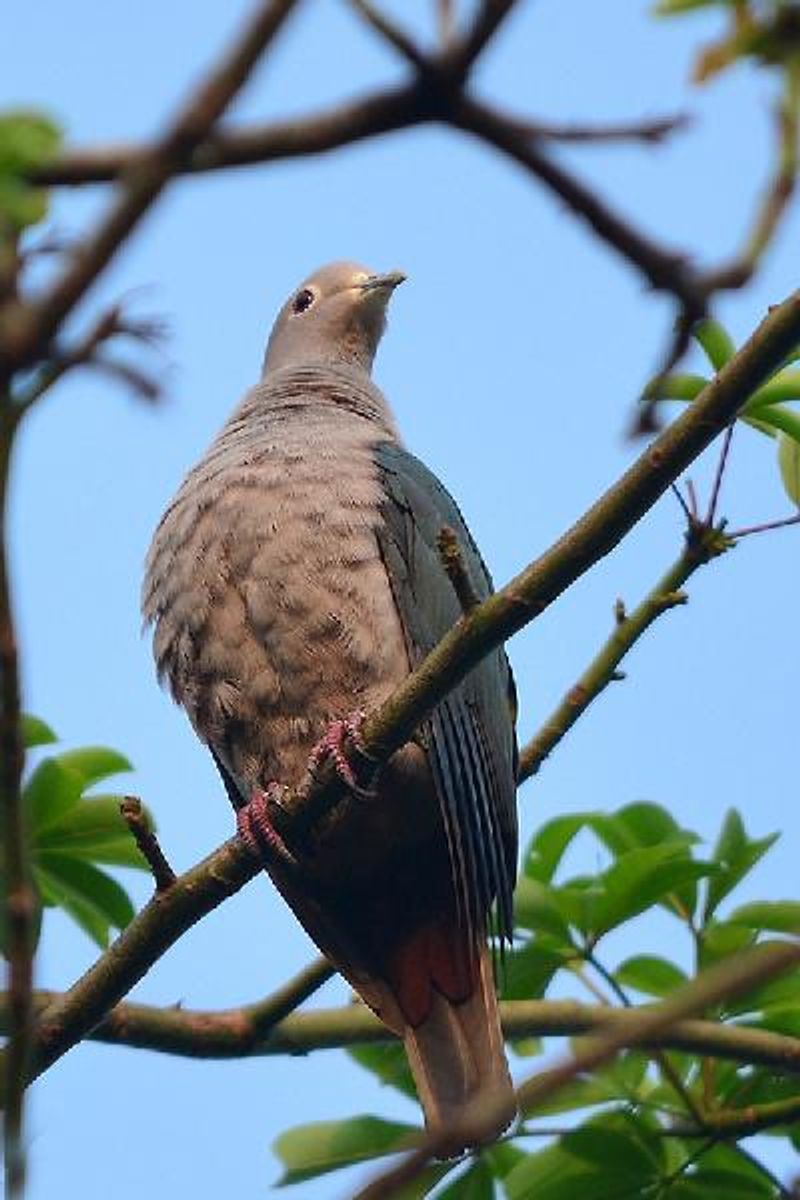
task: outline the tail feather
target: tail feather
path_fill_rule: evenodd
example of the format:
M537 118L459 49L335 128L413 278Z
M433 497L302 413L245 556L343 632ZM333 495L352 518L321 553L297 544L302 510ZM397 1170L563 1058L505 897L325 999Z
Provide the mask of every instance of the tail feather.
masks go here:
M491 966L487 949L483 947L480 952L477 986L466 1000L456 1003L435 992L428 1015L421 1025L405 1027L404 1040L409 1061L425 1114L427 1128L435 1137L443 1139L441 1152L445 1158L472 1146L493 1141L504 1132L516 1115L516 1102L505 1056Z

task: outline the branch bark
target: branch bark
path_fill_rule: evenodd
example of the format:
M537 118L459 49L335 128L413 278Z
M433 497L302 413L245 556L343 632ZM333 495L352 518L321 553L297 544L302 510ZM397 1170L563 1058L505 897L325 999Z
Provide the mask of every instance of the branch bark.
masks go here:
M298 1013L293 1010L335 973L325 959L319 959L265 1000L226 1010L196 1010L122 1002L113 1007L86 1037L88 1041L201 1059L227 1059L305 1054L321 1050L395 1041L394 1036L363 1004ZM674 1050L697 1055L768 1067L785 1074L800 1075L800 1039L778 1033L688 1018L640 1044L650 1050ZM572 1037L610 1029L624 1031L632 1010L601 1005L588 1005L572 1000L519 1000L500 1002L504 1034L508 1040L529 1037ZM38 990L34 994L34 1008L38 1016L63 1003L64 993ZM9 995L0 993L0 1032L5 1033L9 1025Z
M7 1100L4 1136L6 1190L10 1200L23 1193L26 1169L23 1136L24 1097L33 1025L32 985L33 929L37 904L31 880L26 826L20 791L23 762L17 644L7 559L6 519L10 464L17 417L7 396L0 395L0 811L4 884L4 893L1 899L7 930L10 994L9 1042L6 1053Z

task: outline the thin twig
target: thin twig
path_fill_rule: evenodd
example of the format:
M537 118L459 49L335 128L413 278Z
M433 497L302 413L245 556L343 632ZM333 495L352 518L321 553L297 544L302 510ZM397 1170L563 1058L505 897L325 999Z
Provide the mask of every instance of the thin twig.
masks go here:
M180 171L247 80L250 73L298 0L272 0L259 5L228 52L194 91L165 131L120 180L118 195L94 231L71 258L69 265L40 299L29 304L18 302L0 313L0 375L7 375L45 354L55 333L98 277L173 176Z
M172 886L177 878L165 855L145 815L141 800L132 796L127 796L120 802L120 812L137 844L140 851L150 867L157 892L163 892Z
M99 355L100 347L117 338L127 338L152 346L163 338L164 328L160 322L130 318L123 313L121 305L117 304L101 314L93 323L85 334L64 350L58 350L41 366L31 383L14 395L14 406L24 412L68 373L78 367L101 367L114 372L120 364L109 363ZM144 383L148 379L139 372L137 376L138 391L148 391ZM157 385L153 384L147 398L155 399L158 393ZM152 387L156 388L156 396L152 395Z
M356 10L366 23L395 49L421 74L425 74L429 69L429 60L405 31L368 0L347 0L351 7Z
M798 112L800 108L800 63L790 58L785 69L785 92L776 115L776 161L773 173L758 207L751 232L741 253L730 262L708 272L704 278L704 285L709 293L716 290L741 288L749 281L764 254L773 241L795 190L798 167Z
M682 588L694 573L719 553L716 540L690 537L678 558L638 605L618 619L611 634L576 682L520 752L518 779L520 783L537 773L546 759L590 705L614 679L619 665L632 647L659 617L673 608L686 603L687 598Z
M518 121L508 118L519 132L527 137L568 143L591 144L606 144L614 142L642 142L652 144L659 144L678 131L685 130L691 122L687 113L657 118L625 122L602 124L593 124L577 122Z
M443 526L438 535L437 544L442 563L455 591L464 614L471 612L480 602L465 565L460 545L456 533L448 526Z
M737 541L749 536L795 525L800 523L800 512L792 517L743 528L726 534L732 541Z
M704 523L708 526L713 526L715 520L720 491L727 465L733 435L736 423L732 423L725 432L711 491L707 515Z
M553 192L577 215L585 219L599 237L636 265L653 288L671 293L679 300L682 307L696 316L705 310L706 298L685 255L664 249L618 214L591 189L549 156L540 144L524 136L505 119L504 115L485 103L463 95L451 99L444 118L462 130L493 146L523 167Z

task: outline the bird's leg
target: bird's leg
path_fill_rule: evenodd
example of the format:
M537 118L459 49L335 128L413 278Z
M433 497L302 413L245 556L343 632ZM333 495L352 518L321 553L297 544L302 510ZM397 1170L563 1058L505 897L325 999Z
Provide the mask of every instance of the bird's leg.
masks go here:
M361 732L365 719L365 713L359 709L342 718L332 721L328 726L324 735L312 750L309 759L308 768L312 776L325 759L331 760L339 777L353 794L361 798L368 799L374 798L375 792L371 787L364 787L359 783L352 766L345 753L344 746L348 739L367 762L371 760L364 748Z
M254 788L249 802L237 810L237 834L258 854L269 859L277 858L290 865L296 865L296 861L272 823L269 808L270 803L278 802L287 790L285 786L273 781L263 790Z

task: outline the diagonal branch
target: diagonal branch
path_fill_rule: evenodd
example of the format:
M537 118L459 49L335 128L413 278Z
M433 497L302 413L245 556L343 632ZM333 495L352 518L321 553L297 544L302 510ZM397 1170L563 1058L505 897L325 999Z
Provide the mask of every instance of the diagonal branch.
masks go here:
M692 405L644 451L628 470L551 548L493 596L462 618L399 688L365 723L361 732L364 751L380 762L406 742L430 709L486 655L540 615L567 587L610 552L693 460L723 431L758 386L771 374L800 339L800 294L799 290L771 310L756 331L705 388ZM271 804L271 818L285 842L293 848L302 846L317 820L340 802L347 802L333 770L321 770L311 784Z
M522 783L538 772L543 762L591 704L612 681L620 677L617 668L631 648L660 616L675 607L686 603L686 594L681 590L690 577L702 566L730 548L731 542L719 529L692 523L687 531L684 549L677 559L642 601L629 614L620 605L615 629L585 670L533 737L520 751L518 781Z
M243 85L262 54L296 4L298 0L270 0L259 5L237 40L209 75L191 95L164 134L153 143L120 180L119 191L110 208L87 241L76 252L69 265L42 298L29 304L18 301L0 311L0 375L9 375L16 369L32 362L45 351L58 328L96 280L145 213L207 135Z
M380 762L405 743L428 712L478 661L546 609L552 601L614 547L700 452L724 429L758 386L773 372L800 338L800 291L772 309L761 325L679 419L659 436L622 476L557 543L509 584L462 619L387 702L365 722L362 737L365 752ZM42 1018L34 1038L37 1074L93 1029L183 932L257 873L260 865L244 844L233 839L148 904L95 966ZM272 803L271 819L286 843L300 852L320 818L347 799L335 774L323 768L309 785L290 794L282 804Z

